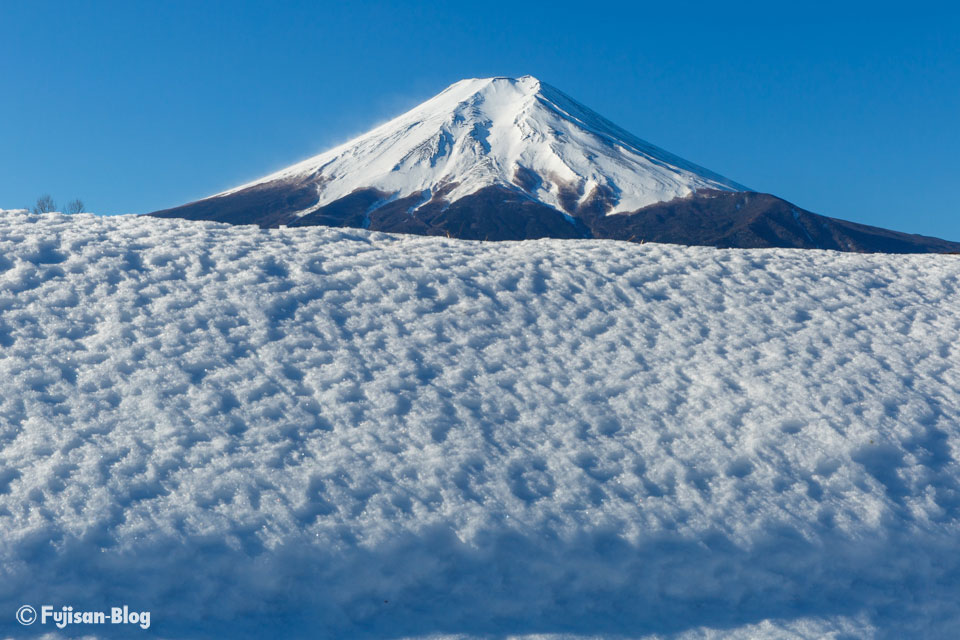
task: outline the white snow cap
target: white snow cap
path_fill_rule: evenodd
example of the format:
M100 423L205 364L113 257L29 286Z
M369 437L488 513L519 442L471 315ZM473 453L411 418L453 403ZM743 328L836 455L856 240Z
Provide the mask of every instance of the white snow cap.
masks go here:
M633 211L644 206L688 195L699 189L748 190L737 183L677 157L634 136L554 88L529 75L514 79L503 77L461 80L408 112L340 146L274 174L225 193L280 179L306 179L318 181L318 208L360 189L373 187L397 197L447 188L446 199L451 202L491 185L520 190L539 201L571 214L571 197L561 198L561 191L575 194L581 204L598 188L609 195L614 204L608 213Z

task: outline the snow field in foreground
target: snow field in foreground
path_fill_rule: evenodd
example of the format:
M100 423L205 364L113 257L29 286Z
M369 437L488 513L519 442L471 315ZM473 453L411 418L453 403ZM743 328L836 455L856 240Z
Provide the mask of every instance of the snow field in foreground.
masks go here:
M98 609L123 604L152 611L154 637L456 637L488 634L691 637L948 637L960 623L960 257L930 255L892 256L789 250L724 250L602 241L533 241L495 244L320 228L275 230L135 217L104 218L0 212L0 632L14 636L52 630L17 626L13 613L23 603ZM120 634L115 628L77 627L70 634Z

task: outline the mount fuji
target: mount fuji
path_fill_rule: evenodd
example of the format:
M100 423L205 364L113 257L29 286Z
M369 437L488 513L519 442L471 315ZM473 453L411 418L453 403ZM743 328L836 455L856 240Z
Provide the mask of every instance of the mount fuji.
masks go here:
M960 243L886 230L813 214L770 194L762 194L641 140L554 88L530 76L462 80L408 112L344 144L261 179L198 201L149 214L153 216L209 220L266 227L323 225L483 240L516 240L536 238L600 238L742 248L785 247L870 252L960 252Z

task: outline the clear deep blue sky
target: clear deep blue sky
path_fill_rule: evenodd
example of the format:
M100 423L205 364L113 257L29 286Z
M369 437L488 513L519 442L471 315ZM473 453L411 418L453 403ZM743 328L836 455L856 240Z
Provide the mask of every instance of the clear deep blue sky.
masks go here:
M584 3L464 2L429 5L411 3L229 2L59 2L0 0L0 208L26 207L47 191L60 203L79 196L98 213L145 212L184 203L248 181L315 154L400 113L464 77L535 75L648 141L759 191L772 192L814 212L901 230L960 239L960 8L914 2L897 8L875 3L826 3L785 8L776 3Z

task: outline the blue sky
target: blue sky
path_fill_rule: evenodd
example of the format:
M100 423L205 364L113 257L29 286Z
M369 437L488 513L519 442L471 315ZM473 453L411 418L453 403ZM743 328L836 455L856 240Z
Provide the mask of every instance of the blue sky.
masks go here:
M814 212L891 228L960 240L960 9L914 2L906 9L874 3L817 3L775 8L772 3L497 3L141 2L57 2L0 0L0 208L25 207L48 191L60 204L78 196L99 213L145 212L182 203L240 184L315 154L407 109L464 77L536 75L648 141L760 191L772 192Z

